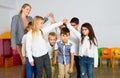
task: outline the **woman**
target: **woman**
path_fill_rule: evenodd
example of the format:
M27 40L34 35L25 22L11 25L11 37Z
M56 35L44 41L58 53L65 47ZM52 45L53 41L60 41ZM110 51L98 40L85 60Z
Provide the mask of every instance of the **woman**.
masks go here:
M31 6L28 4L24 4L21 9L18 15L13 16L11 24L11 45L13 50L17 50L20 56L22 61L23 61L23 59L21 50L22 44L21 46L21 41L24 34L24 29L27 27L28 23L32 21L32 17L28 16L31 10ZM25 65L23 62L22 69L22 78L25 78Z

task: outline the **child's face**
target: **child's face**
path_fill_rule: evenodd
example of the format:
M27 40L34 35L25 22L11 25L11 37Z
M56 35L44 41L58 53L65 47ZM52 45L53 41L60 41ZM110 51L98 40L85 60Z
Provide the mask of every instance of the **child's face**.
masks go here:
M74 29L75 28L77 31L79 24L73 23L71 23L71 27L72 25Z
M39 20L37 23L37 27L38 29L42 29L44 22L43 20Z
M56 37L54 36L50 36L48 40L51 46L53 46L56 42Z
M70 38L70 33L66 33L68 34L60 34L60 37L63 43L67 43L69 38Z
M88 36L89 32L88 28L84 27L82 27L82 34L86 36Z

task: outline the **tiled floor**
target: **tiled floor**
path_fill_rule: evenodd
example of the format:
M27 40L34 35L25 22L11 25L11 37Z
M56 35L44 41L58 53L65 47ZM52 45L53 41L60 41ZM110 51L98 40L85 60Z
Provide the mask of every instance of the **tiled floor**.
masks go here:
M94 75L95 77L93 78L120 78L120 64L119 66L115 66L117 67L113 70L105 65L104 64L102 69L99 68L94 71ZM19 66L12 67L6 68L2 68L4 67L0 68L0 78L21 78L21 65ZM76 78L75 74L74 76L73 74L72 78Z

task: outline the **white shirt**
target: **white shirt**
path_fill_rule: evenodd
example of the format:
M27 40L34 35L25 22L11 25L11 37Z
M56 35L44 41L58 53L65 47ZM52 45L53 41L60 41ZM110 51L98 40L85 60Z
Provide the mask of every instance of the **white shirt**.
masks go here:
M76 50L79 50L78 52L80 53L78 54L79 56L83 56L86 53L86 50L88 54L87 55L88 55L88 57L93 57L94 58L94 67L97 67L98 66L98 50L97 50L97 46L96 46L92 43L92 45L90 46L90 43L88 39L90 38L87 36L85 37L85 39L83 40L83 44L80 43L81 40L81 35L80 32L76 31L72 26L69 25L69 28L72 31L72 33L74 33L74 35L79 39L78 43L75 44L79 45L79 49ZM90 48L91 47L91 48Z
M22 54L23 58L25 56L27 56L26 53L26 34L25 34L22 39Z
M54 46L51 46L49 42L47 44L48 52L50 59L53 58L54 48Z
M26 42L26 50L29 61L30 62L34 61L32 56L36 57L40 57L46 54L47 54L48 50L47 48L47 44L40 31L36 32L34 36L34 38L32 38L32 30L31 30L27 33ZM47 26L43 28L42 29L42 30L44 34L48 33L48 32L56 27L57 27L63 24L63 22L58 22L60 23L56 23L49 26Z
M90 46L89 38L90 37L86 36L83 41L83 44L80 44L79 49L79 55L81 56L85 55L85 54L87 50L87 54L89 58L90 57L94 58L94 67L97 67L98 65L98 53L97 46L96 46L92 43Z
M69 23L67 27L69 28L70 32L70 39L73 43L74 48L75 46L75 51L74 55L79 56L79 43L80 33L80 29L78 29L78 31L73 28ZM76 35L77 33L77 37ZM79 36L79 37L78 38L78 36Z

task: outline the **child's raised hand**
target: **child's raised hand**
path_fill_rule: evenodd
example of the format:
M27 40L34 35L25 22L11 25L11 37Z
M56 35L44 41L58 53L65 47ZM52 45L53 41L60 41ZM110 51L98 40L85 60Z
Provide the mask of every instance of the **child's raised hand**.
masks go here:
M68 19L63 19L63 23L66 24L68 23Z
M53 13L49 13L49 17L54 18L54 14Z
M34 62L32 62L34 61L30 62L31 66L34 66Z
M47 18L50 17L53 19L54 19L54 14L52 12L50 13L46 16Z
M53 24L57 22L54 20L52 20L51 23L52 24Z

